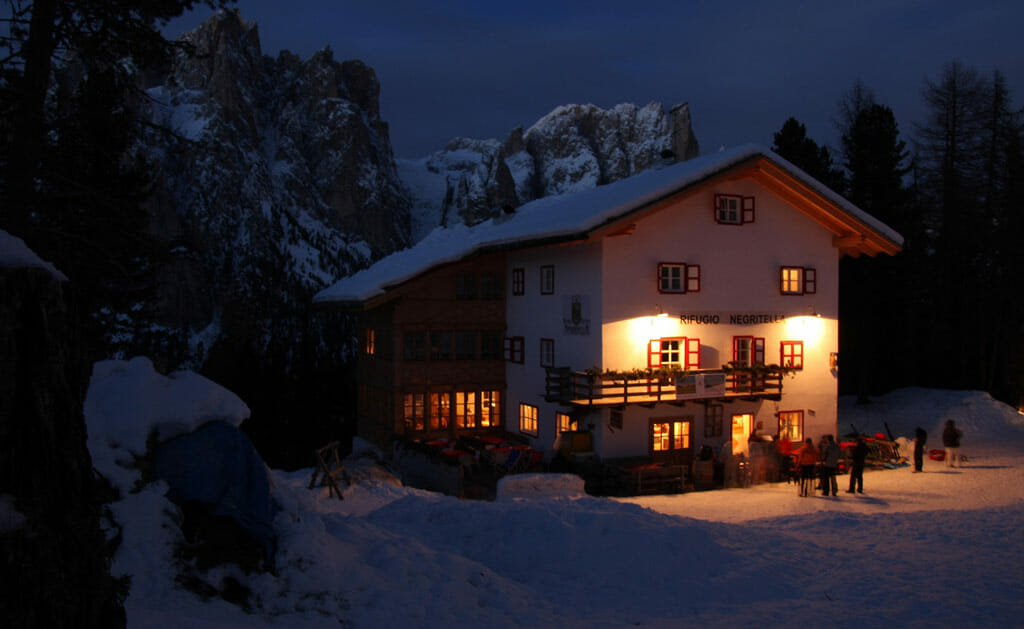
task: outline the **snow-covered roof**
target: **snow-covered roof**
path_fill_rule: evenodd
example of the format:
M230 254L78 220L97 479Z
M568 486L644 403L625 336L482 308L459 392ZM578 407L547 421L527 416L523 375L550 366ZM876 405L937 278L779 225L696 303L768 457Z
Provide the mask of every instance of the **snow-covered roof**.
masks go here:
M545 197L519 207L511 216L486 221L472 227L463 224L434 230L414 246L381 259L371 267L339 280L316 295L314 303L360 303L381 295L389 288L402 283L438 265L460 260L482 250L503 247L525 247L534 243L581 237L594 229L707 179L718 173L751 159L761 157L775 164L852 218L899 249L904 239L898 233L853 205L837 194L767 148L752 143L658 169L647 170L635 176L606 185L566 195Z

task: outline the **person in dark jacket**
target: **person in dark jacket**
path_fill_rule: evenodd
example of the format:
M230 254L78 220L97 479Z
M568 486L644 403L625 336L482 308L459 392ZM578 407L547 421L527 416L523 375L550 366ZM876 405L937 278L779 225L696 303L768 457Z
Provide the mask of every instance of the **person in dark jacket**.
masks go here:
M917 427L915 431L914 452L914 471L915 473L923 471L923 462L924 448L927 438L927 433L922 427Z
M846 493L852 493L856 490L857 493L863 493L863 473L869 449L863 437L858 435L856 444L852 450L852 457L849 487Z
M956 428L954 421L951 419L947 419L944 429L942 438L945 451L945 457L946 465L950 467L956 467L962 432Z
M839 462L841 455L841 449L834 439L833 435L830 434L825 436L824 443L821 452L822 473L821 474L823 495L827 496L831 494L834 498L838 496L838 487L836 477L838 472Z

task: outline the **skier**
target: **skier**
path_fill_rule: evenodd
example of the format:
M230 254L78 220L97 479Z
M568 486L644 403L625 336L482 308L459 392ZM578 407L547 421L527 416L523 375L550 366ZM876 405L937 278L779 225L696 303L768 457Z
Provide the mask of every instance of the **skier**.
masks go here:
M924 448L927 438L927 433L922 427L917 427L915 431L914 450L914 473L923 472L923 460Z

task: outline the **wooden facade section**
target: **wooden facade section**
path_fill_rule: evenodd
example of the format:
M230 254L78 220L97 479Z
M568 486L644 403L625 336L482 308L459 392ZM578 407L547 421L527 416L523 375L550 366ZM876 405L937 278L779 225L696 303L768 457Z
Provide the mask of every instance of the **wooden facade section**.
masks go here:
M485 432L501 427L504 421L505 371L503 344L506 329L505 312L505 259L502 253L492 253L433 268L417 278L388 291L385 297L372 302L363 313L359 368L359 435L385 447L394 435L430 439Z

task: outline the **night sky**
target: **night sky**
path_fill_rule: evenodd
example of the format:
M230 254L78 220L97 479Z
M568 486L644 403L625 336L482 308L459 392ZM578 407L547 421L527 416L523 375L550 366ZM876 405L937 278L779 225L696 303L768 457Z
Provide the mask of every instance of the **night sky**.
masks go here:
M835 125L840 99L859 78L894 113L907 140L925 114L921 94L926 78L938 80L946 63L954 59L987 75L996 68L1004 73L1016 108L1024 91L1024 47L1021 43L1024 2L976 0L872 0L853 2L680 0L633 3L620 0L491 2L484 0L418 2L398 0L355 2L332 0L244 0L237 5L244 20L258 24L263 53L274 57L282 48L306 57L328 45L336 60L361 59L374 69L381 83L381 116L389 124L396 157L420 157L442 148L452 137L502 138L515 126L527 127L560 104L591 103L606 108L625 102L675 104L688 101L702 153L751 141L770 146L773 135L791 115L806 124L811 138L834 147L839 143ZM211 15L206 8L171 24L165 32L173 38Z

